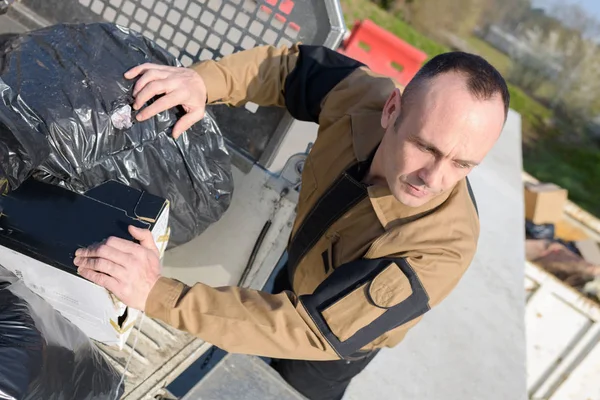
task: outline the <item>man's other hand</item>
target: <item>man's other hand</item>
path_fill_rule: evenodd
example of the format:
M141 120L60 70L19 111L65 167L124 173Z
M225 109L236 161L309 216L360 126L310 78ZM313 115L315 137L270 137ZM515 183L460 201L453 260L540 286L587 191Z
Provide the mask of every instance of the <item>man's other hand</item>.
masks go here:
M151 290L160 277L161 267L158 251L150 231L130 226L129 232L140 244L112 236L100 245L77 250L74 263L78 268L78 273L85 278L107 289L128 306L138 310L144 311L147 298Z
M142 121L146 120L165 110L181 105L187 114L180 118L173 128L172 135L176 139L186 130L204 117L207 94L205 83L198 73L189 68L173 67L146 63L133 68L125 73L125 79L139 78L134 87L133 94L135 100L133 108L138 111L152 98L159 95L164 95L146 107L137 114L137 120Z

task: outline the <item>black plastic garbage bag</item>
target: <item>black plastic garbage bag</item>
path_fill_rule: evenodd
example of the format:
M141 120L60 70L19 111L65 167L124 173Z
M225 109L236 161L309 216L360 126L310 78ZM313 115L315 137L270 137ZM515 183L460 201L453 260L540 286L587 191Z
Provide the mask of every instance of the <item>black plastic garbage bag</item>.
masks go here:
M132 92L135 81L126 80L123 75L128 69L146 62L179 66L177 59L148 39L130 30L105 23L92 24L58 25L9 38L0 44L0 179L13 190L31 173L37 179L64 186L74 191L83 192L112 179L170 200L171 245L180 245L192 239L221 217L229 205L233 188L230 160L221 132L210 114L175 141L171 136L172 127L184 111L176 107L140 124L135 120L130 107L133 103Z
M113 400L117 395L119 399L123 393L119 374L103 357L86 335L52 308L48 303L25 287L22 281L0 266L0 399L15 400Z
M548 239L552 240L555 236L555 228L554 224L548 223L550 224L534 224L532 221L526 220L525 226L527 238L538 239Z

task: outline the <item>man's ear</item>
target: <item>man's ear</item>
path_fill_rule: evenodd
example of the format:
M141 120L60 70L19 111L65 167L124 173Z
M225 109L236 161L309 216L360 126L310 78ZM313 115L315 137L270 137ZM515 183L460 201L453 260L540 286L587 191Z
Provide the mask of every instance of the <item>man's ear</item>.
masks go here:
M395 88L393 92L390 95L384 107L381 118L381 124L384 129L386 129L390 126L395 123L396 119L399 117L401 105L401 94L399 89Z

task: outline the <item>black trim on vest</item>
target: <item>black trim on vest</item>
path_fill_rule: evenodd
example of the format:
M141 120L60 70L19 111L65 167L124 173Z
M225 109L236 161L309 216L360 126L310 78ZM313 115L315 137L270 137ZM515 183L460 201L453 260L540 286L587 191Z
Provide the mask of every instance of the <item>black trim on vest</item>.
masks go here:
M299 299L319 330L336 352L340 358L350 358L366 345L370 343L385 333L422 315L430 309L428 296L416 273L406 260L402 258L382 258L380 259L361 259L343 265L333 271L316 289L313 294L300 296ZM344 341L340 341L332 331L323 317L321 312L364 284L373 281L377 275L390 265L390 263L395 263L408 278L412 289L412 294L405 300L398 304L387 309L382 315L366 326L359 330L352 336Z
M322 102L331 90L358 68L364 66L364 64L325 47L321 46L300 45L298 59L295 67L286 79L284 87L284 96L286 107L293 117L300 120L318 123Z
M475 208L477 215L479 216L478 208L477 203L475 198L474 193L470 184L470 182L468 178L466 178L466 182L469 195L472 202Z
M327 250L323 252L321 256L322 256L322 261L324 266L324 270L325 274L328 274L331 267L329 263L329 251Z
M288 246L288 270L290 281L293 288L293 281L296 269L301 260L312 248L329 228L343 215L368 196L367 188L360 181L367 171L370 161L356 164L349 168L333 183L312 208L305 218Z

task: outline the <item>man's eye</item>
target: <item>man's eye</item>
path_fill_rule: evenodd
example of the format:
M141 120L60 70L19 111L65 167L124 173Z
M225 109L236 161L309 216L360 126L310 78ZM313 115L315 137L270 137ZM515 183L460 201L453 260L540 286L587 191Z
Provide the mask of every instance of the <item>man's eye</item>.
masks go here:
M432 152L433 150L432 148L423 144L419 143L417 143L417 147L422 151L427 152Z
M470 164L462 163L455 163L457 167L463 169L467 169L471 167L471 165Z

